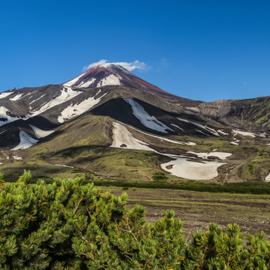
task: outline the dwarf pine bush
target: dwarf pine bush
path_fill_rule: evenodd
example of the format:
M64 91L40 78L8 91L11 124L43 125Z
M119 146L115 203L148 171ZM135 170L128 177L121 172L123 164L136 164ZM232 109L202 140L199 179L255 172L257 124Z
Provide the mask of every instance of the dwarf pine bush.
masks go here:
M211 225L208 231L196 233L191 241L185 241L181 221L174 217L174 212L168 212L159 220L155 222L147 222L144 217L144 207L138 206L131 209L126 208L127 195L116 196L95 188L92 184L85 184L82 179L64 180L56 180L50 183L39 181L35 183L28 183L31 177L28 172L15 183L2 183L0 189L0 269L23 269L27 270L46 269L179 269L270 269L270 243L262 234L252 235L244 239L237 225L230 225L226 228L222 229L216 225Z

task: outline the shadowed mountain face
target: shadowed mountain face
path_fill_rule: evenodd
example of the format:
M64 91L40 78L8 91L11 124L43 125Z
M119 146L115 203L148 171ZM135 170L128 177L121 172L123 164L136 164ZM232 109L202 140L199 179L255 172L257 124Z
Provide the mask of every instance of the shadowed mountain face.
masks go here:
M195 101L173 95L137 77L120 65L105 64L93 66L77 77L61 85L51 85L35 88L25 88L17 90L11 90L0 93L0 149L2 154L0 158L1 166L8 166L18 153L25 156L25 162L46 148L49 154L45 156L38 156L45 162L50 162L54 151L66 152L73 147L102 147L102 157L96 152L82 161L83 169L98 172L102 166L106 168L108 162L105 153L113 151L118 153L140 151L141 155L146 152L168 162L154 161L157 169L179 178L204 180L213 179L220 181L241 180L268 180L270 154L268 149L270 124L270 97L257 98L246 100L228 100L212 102ZM69 159L70 164L80 164L74 157ZM186 170L197 171L191 178ZM101 163L96 164L98 155Z

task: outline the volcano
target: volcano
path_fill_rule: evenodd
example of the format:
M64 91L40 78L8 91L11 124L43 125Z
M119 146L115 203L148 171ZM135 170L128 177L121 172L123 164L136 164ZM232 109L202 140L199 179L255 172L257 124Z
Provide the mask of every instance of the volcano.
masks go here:
M228 100L209 102L198 101L176 96L136 76L121 63L102 63L92 65L80 75L69 81L60 84L6 91L0 93L0 167L8 173L15 164L19 167L41 164L54 173L64 170L91 172L103 177L124 179L128 177L138 177L144 180L150 180L152 174L161 173L174 180L181 179L223 181L242 181L253 180L268 181L270 168L269 130L270 126L270 97L263 97L246 100ZM44 169L37 167L37 175Z

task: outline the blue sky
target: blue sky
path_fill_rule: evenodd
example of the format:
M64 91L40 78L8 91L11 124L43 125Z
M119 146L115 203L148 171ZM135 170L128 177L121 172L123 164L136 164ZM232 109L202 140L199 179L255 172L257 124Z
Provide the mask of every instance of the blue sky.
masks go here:
M270 1L256 0L207 0L201 1L162 0L99 1L69 0L3 0L0 4L0 89L5 90L13 87L34 86L64 82L81 72L84 67L101 59L112 61L131 61L138 60L146 63L147 69L135 72L143 78L174 94L194 99L207 100L234 98L245 98L270 95Z

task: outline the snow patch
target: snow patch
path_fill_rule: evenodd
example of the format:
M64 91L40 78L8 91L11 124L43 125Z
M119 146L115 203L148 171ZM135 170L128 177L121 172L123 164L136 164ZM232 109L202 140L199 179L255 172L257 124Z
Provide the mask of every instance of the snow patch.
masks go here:
M171 130L172 132L172 129L167 126L160 121L155 117L148 114L140 104L132 99L125 99L126 102L131 106L133 113L133 114L144 126L153 130L155 130L162 133L167 133L167 130Z
M96 80L97 79L93 78L87 81L85 81L81 83L76 87L78 88L85 88L91 86Z
M218 176L218 168L221 166L225 164L226 163L214 162L207 161L199 162L193 161L183 157L179 157L174 160L161 164L161 168L166 171L178 177L180 177L185 179L196 180L209 180L214 178Z
M0 126L2 126L8 123L15 121L19 119L18 117L13 117L9 115L8 116L8 112L9 112L7 108L3 106L0 106ZM3 120L4 118L6 120ZM3 119L1 119L2 117Z
M101 87L111 85L121 85L120 79L122 78L119 76L115 76L117 75L110 74L110 75L102 79L98 82L97 87Z
M266 182L270 182L270 173L266 176L265 180Z
M127 149L140 150L151 151L156 152L155 150L151 148L144 142L137 139L129 132L127 128L119 123L114 122L113 125L113 141L111 147L118 148L123 148Z
M22 157L15 155L13 156L12 156L14 160L22 160Z
M232 131L234 135L239 135L243 136L254 137L252 138L256 137L256 134L251 132L242 131L238 130L234 130Z
M237 140L233 140L235 141L231 141L230 144L235 145L239 145L239 142L241 141Z
M12 149L13 150L15 150L26 149L30 147L38 142L39 141L33 138L24 131L20 131L19 135L20 141L20 142L17 146Z
M186 107L186 109L187 109L194 112L200 112L199 108L197 107Z
M12 94L14 93L12 92L3 92L5 93L0 93L0 99L2 99L11 95Z
M32 125L29 126L33 129L33 130L35 134L36 137L38 138L42 138L46 137L55 132L54 130L43 130L36 127Z
M265 132L263 132L259 134L259 137L264 138L268 137L267 136L267 133Z
M227 158L232 155L231 153L221 152L214 151L212 152L207 153L201 152L196 152L188 151L187 153L195 155L200 158L205 159L207 159L211 156L219 158L223 160Z

